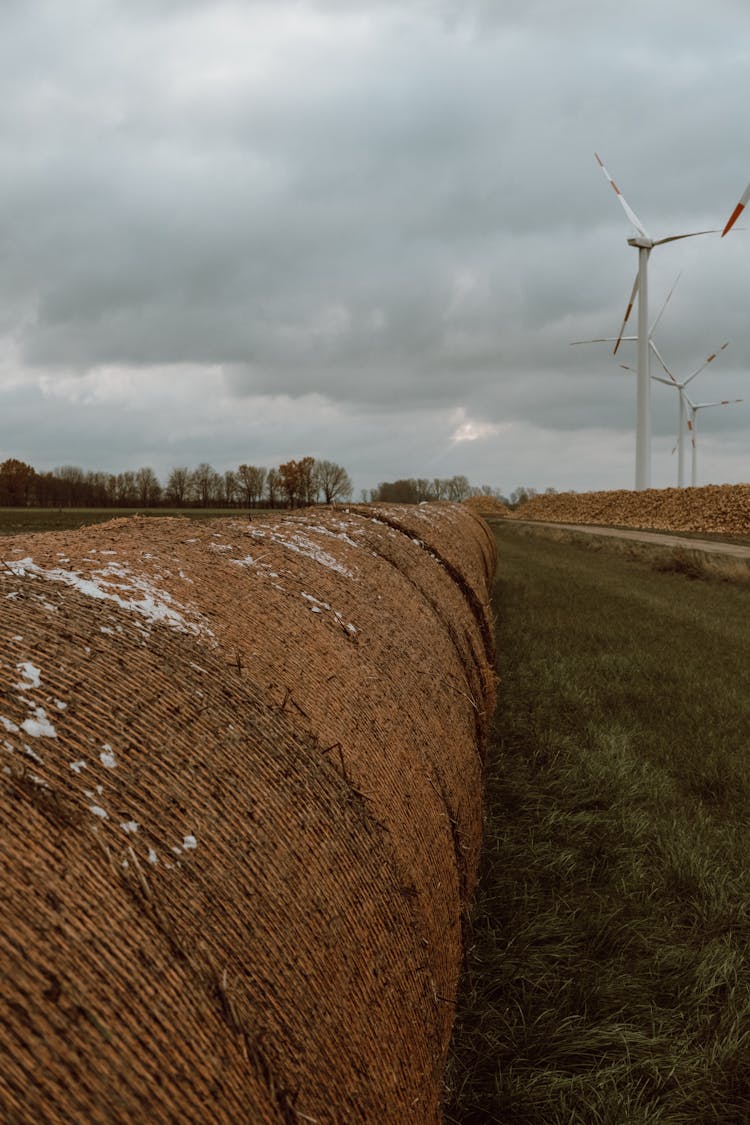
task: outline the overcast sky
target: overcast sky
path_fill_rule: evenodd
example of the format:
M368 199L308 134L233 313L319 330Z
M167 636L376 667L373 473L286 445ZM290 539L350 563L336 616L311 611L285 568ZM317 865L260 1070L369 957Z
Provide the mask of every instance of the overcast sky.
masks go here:
M2 0L0 10L0 458L16 456L43 470L67 463L112 471L151 465L164 480L170 467L208 461L221 471L243 462L266 465L309 454L346 465L358 490L398 477L467 475L474 484L589 489L633 486L635 381L617 362L635 362L635 349L614 359L606 346L570 347L571 340L617 333L636 270L629 223L594 159L596 149L652 237L723 226L749 180L750 9L743 0L630 0L361 0ZM698 400L746 397L746 403L702 412L700 481L750 481L750 229L668 244L651 254L650 289L654 314L680 270L681 279L656 333L659 348L679 378L727 339L732 344L693 384ZM674 484L677 393L654 385L653 484Z

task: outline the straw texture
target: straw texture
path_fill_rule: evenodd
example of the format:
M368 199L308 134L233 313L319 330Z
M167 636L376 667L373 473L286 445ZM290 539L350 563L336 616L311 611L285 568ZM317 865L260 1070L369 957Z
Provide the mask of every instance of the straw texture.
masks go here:
M494 543L481 520L459 505L314 510L276 521L129 519L77 531L5 539L1 547L0 776L0 1048L0 1117L11 1122L437 1122L461 951L462 920L474 879L480 841L482 757L494 695L488 587L494 568Z

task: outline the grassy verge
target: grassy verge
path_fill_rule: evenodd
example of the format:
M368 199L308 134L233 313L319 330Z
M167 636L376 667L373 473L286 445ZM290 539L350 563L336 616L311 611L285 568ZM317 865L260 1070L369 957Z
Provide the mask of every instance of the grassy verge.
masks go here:
M750 589L739 585L693 581L682 575L655 571L649 564L525 536L502 524L496 529L501 559L495 594L501 699L488 771L485 849L448 1075L447 1123L511 1122L519 1125L661 1123L685 1125L750 1122Z
M247 509L183 509L152 508L140 510L132 508L31 508L0 508L0 536L48 531L73 529L122 517L144 516L155 517L185 517L199 520L230 517L244 519L248 517ZM260 518L279 513L266 508L251 511L252 518Z
M643 531L649 534L656 534L669 537L680 538L710 542L731 543L743 546L750 546L750 535L732 535L724 533L695 530L674 530L655 527L648 527L640 528L629 525L603 524L581 525L588 526L593 529L598 526L629 532ZM548 521L553 524L560 522L561 526L570 525L570 521ZM523 520L522 515L518 519ZM493 524L498 521L492 520Z

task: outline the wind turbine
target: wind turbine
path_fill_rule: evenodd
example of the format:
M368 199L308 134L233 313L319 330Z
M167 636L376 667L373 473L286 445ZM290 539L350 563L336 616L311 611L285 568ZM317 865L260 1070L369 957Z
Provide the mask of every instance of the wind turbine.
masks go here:
M635 490L642 490L650 487L651 473L651 402L650 353L648 326L648 264L650 253L654 247L686 238L714 232L709 230L668 236L654 240L649 236L640 220L630 207L604 165L599 155L594 153L605 177L612 187L637 235L628 239L628 244L636 248L639 255L638 270L615 348L616 353L637 294L638 298L638 371L636 421L636 453Z
M687 425L692 437L692 456L691 483L692 487L696 487L697 483L697 442L698 420L698 412L703 409L714 406L735 404L743 402L743 399L729 400L722 400L713 402L699 403L694 403L686 393L685 396L690 412L690 417L688 418Z
M677 437L678 465L678 487L685 487L685 472L684 439L686 429L691 430L691 421L687 418L688 407L691 402L685 388L728 346L728 340L715 352L710 354L701 365L684 379L680 381L668 367L654 341L650 337L649 342L651 350L666 374L668 379L652 374L651 379L677 389L679 396L679 411ZM693 443L693 478L692 483L695 487L695 443ZM625 364L620 364L625 369L632 372L634 369ZM705 405L718 405L722 403Z

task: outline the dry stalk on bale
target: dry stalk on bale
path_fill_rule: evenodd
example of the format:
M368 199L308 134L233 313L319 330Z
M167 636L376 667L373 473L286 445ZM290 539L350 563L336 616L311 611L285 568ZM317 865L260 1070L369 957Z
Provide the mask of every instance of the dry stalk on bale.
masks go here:
M442 1072L453 1016L464 913L474 880L480 839L482 758L495 687L487 590L494 570L494 544L484 523L465 506L316 510L273 522L132 519L81 530L3 540L0 579L2 654L0 661L0 869L4 891L0 908L0 1117L12 1121L378 1122L439 1122Z

